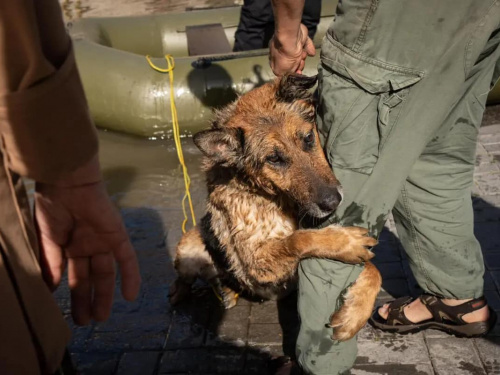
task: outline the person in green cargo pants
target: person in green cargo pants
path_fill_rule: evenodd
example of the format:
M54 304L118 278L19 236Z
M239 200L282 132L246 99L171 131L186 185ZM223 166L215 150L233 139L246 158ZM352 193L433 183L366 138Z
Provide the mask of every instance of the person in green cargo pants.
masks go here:
M372 324L385 331L404 332L431 327L466 336L484 335L491 326L491 316L483 294L483 261L480 246L474 235L471 193L477 136L488 93L500 74L500 0L419 0L343 0L338 5L336 17L322 43L319 79L318 127L329 162L344 188L345 196L337 211L324 225L334 223L367 227L375 237L379 235L388 214L392 212L413 273L425 294L416 299L404 298L378 308L370 320ZM306 259L299 266L299 308L301 326L296 348L298 366L281 369L279 374L297 373L334 375L349 371L354 362L357 351L355 338L345 342L331 341L332 329L326 327L330 316L340 305L340 297L359 274L363 267L320 259ZM302 71L307 56L316 53L300 20L304 0L273 0L276 28L270 47L270 63L275 75Z

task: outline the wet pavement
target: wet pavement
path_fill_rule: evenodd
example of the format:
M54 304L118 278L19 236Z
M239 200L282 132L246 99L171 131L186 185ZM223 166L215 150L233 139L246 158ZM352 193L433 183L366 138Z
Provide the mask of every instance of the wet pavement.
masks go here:
M69 315L69 292L62 286L55 295L74 333L69 348L74 360L82 374L129 374L133 375L166 374L267 374L269 357L282 354L282 332L275 302L258 303L241 300L235 308L225 312L209 288L199 283L189 301L177 308L170 307L167 296L169 285L175 277L172 262L176 244L181 235L183 182L172 141L149 141L100 130L101 159L108 190L120 209L139 259L143 283L138 299L131 303L124 301L117 290L112 316L109 321L85 327L74 326ZM381 333L368 326L359 333L359 354L352 374L500 374L500 324L488 336L480 339L462 339L433 331L404 336ZM482 245L486 267L485 292L491 307L500 314L500 107L488 109L479 137L473 197L476 219L476 234ZM375 262L383 274L384 280L379 302L409 294L416 295L420 292L411 274L392 222L388 221L376 250ZM200 154L189 139L183 139L184 153L192 181L192 193L198 219L202 216L205 196L204 178L199 169ZM285 311L293 315L294 303L293 298L285 303Z

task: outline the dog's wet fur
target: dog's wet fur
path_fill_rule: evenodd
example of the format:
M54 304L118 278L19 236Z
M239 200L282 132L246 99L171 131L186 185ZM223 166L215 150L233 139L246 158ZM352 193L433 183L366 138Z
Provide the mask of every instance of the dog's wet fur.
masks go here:
M365 262L366 266L358 279L345 294L343 307L331 317L331 324L334 328L333 339L346 340L354 336L369 318L381 283L381 277L376 269L369 261L374 255L368 249L376 244L376 240L367 235L367 230L356 227L342 227L333 225L320 229L299 229L299 220L306 215L315 218L323 218L331 214L341 201L341 187L326 159L320 144L315 124L315 105L310 89L316 84L316 78L299 75L288 75L253 90L218 112L210 129L197 133L193 140L204 155L203 168L206 173L208 192L207 213L199 226L186 233L178 244L175 262L178 278L171 288L170 297L172 304L176 304L189 294L191 286L198 277L212 284L221 295L226 309L235 306L239 292L263 299L281 298L296 288L297 268L300 260L311 257L328 258L352 264Z

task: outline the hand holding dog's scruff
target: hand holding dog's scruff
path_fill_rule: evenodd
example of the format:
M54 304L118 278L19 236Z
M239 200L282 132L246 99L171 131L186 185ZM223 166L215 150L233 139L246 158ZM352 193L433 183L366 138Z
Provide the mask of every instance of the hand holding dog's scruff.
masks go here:
M68 281L71 292L72 315L75 323L82 325L88 324L92 318L98 321L106 320L110 315L113 299L116 273L115 262L119 264L122 281L122 293L125 299L134 300L140 289L140 275L135 253L129 240L120 216L107 194L101 178L97 156L90 162L54 184L37 184L35 195L35 217L39 234L42 269L45 281L52 288L56 288L60 282L64 269L68 266Z
M313 42L308 36L308 31L306 26L301 23L297 32L281 32L277 30L270 42L269 60L271 68L276 76L281 76L287 73L295 73L302 74L307 56L315 56L315 48Z

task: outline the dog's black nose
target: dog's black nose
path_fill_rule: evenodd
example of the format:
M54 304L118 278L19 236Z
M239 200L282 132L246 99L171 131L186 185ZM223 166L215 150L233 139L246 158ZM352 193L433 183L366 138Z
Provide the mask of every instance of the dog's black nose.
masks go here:
M324 194L322 198L318 204L318 206L322 211L331 212L335 210L338 206L340 203L342 199L342 197L339 191L335 190L334 192L330 191L326 194Z

